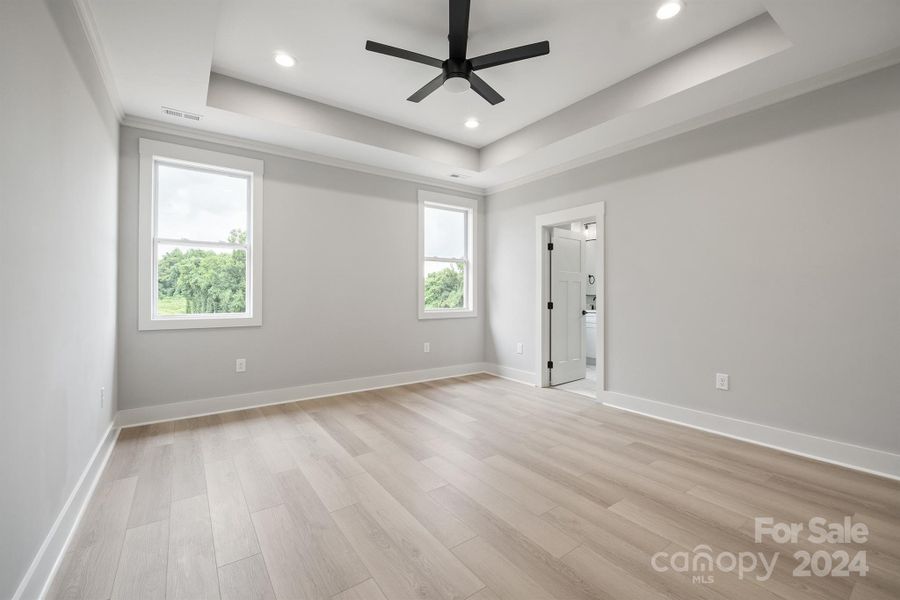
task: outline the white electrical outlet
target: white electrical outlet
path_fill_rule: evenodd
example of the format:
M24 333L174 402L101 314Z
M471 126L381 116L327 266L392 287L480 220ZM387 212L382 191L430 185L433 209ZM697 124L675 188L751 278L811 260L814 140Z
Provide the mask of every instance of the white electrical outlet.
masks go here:
M523 354L524 352L524 345L522 342L518 342L516 346L516 353L519 354Z
M430 353L430 343L428 342L424 342L423 348L423 352L426 353Z
M235 372L241 373L246 371L246 358L237 358L235 365Z
M729 391L729 375L727 374L717 373L715 382L717 390Z
M100 407L103 408L105 404L105 387L101 387L100 390Z

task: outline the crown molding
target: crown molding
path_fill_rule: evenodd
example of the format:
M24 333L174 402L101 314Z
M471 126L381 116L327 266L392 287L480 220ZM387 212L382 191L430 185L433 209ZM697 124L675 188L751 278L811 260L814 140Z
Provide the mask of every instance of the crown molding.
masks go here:
M883 53L783 87L636 139L537 171L525 176L486 186L467 185L327 156L283 146L133 116L125 113L98 31L89 0L71 0L83 28L109 99L122 125L246 149L428 186L440 189L482 196L488 196L527 185L718 122L763 108L859 76L900 63L900 48Z
M120 121L123 126L179 136L191 139L275 155L378 176L405 181L449 191L483 196L484 190L478 187L455 184L441 180L363 164L269 143L255 141L244 138L176 125L126 114Z
M900 47L876 56L846 65L825 73L800 81L704 115L619 145L610 147L504 183L486 187L483 191L484 195L488 196L523 186L642 147L709 125L758 110L836 84L900 63Z
M121 122L125 115L123 107L107 57L98 32L98 28L89 0L72 0L73 6L78 17L92 53L99 73L111 105L116 115L117 120Z

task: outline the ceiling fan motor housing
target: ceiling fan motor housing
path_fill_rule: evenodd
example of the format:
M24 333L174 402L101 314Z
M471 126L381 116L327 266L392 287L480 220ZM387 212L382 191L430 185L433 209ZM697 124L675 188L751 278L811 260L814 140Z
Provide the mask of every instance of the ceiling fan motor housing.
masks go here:
M447 78L456 77L462 77L466 79L469 79L473 69L470 61L449 58L443 62L443 69Z
M442 86L448 91L456 93L472 89L493 106L505 99L486 82L473 72L475 71L548 54L550 50L548 41L539 42L478 56L470 59L466 57L471 0L449 0L449 33L448 37L450 57L444 61L418 53L367 40L366 50L441 68L441 73L413 94L407 100L418 103Z

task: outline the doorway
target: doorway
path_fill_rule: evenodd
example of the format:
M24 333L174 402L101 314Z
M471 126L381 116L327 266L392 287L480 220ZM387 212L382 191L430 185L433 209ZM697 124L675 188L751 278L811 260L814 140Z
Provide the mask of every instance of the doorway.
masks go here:
M605 387L604 268L604 232L605 206L603 202L537 216L536 223L538 254L536 265L538 306L536 347L540 349L537 368L539 375L536 382L540 387L554 387L599 399Z

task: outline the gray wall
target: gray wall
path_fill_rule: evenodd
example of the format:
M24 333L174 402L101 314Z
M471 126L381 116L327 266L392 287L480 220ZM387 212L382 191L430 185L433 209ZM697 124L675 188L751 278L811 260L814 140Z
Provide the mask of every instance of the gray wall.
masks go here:
M11 597L110 423L114 409L118 127L75 13L68 2L43 3L32 0L4 0L0 5L0 208L0 483L0 598ZM107 388L106 406L100 407L99 388Z
M900 66L896 66L620 156L488 197L488 316L485 360L521 370L534 371L535 215L598 201L607 202L607 381L609 390L894 452L900 451L900 368L900 134ZM714 390L715 372L731 374L731 392ZM525 355L514 354L517 341L526 343Z
M483 317L424 321L417 320L417 253L418 217L416 184L297 160L123 127L120 146L119 395L122 409L482 361L484 328ZM265 161L263 239L263 327L139 332L137 326L138 139L144 137L259 158ZM233 366L237 357L247 358L247 373L236 374ZM431 353L422 353L424 341L431 342Z

